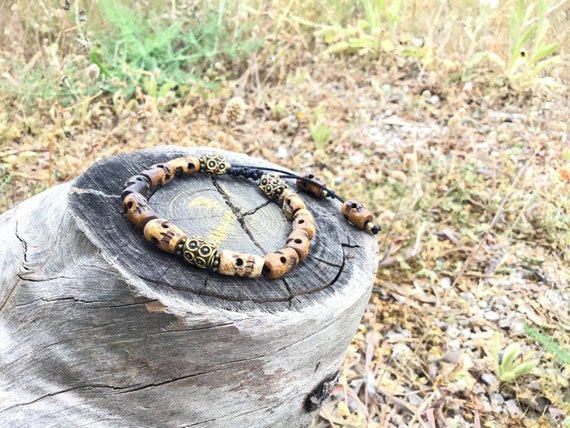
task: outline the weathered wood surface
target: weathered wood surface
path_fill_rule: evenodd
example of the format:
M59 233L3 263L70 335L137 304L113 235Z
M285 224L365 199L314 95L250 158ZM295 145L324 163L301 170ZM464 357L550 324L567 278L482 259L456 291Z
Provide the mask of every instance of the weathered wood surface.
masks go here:
M344 356L368 300L376 269L377 239L346 224L338 213L339 203L303 196L315 217L318 229L308 258L281 280L233 278L197 270L175 257L152 248L121 214L120 194L124 181L149 165L180 156L201 154L205 149L157 148L102 160L72 183L57 186L36 196L0 216L0 426L125 426L294 427L309 426L321 401L334 384ZM281 248L291 227L278 207L261 196L255 183L232 177L210 178L199 175L177 179L155 193L150 200L155 211L188 231L195 231L217 242L222 248L259 254ZM235 153L224 153L232 163L273 165Z

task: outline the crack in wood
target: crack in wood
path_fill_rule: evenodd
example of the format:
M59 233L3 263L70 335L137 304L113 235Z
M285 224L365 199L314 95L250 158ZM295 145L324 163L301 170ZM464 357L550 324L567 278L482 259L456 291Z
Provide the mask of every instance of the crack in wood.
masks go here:
M245 214L241 214L241 209L233 204L230 199L228 194L220 185L217 181L215 177L211 177L212 183L224 200L226 204L231 210L235 216L243 231L244 231L251 241L260 251L265 252L263 248L254 237L252 232L250 231L245 222ZM248 213L248 215L253 214L251 209ZM256 211L258 210L263 207L259 207L254 210Z

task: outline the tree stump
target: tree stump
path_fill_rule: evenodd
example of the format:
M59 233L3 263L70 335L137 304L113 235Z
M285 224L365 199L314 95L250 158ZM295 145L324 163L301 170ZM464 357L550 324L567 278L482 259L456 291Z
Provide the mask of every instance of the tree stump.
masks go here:
M151 149L112 157L98 162L73 182L50 188L0 216L1 249L0 264L0 426L114 426L309 427L321 403L335 384L345 352L367 304L377 265L377 238L348 224L339 213L339 202L302 195L315 218L318 231L307 258L280 280L226 277L190 266L181 259L152 247L122 214L120 195L124 181L150 165L181 156L196 155L212 150L169 147ZM177 179L155 193L149 201L158 215L171 220L184 230L197 232L226 249L262 255L282 247L291 228L278 206L266 200L253 181L227 176L213 178L201 174ZM235 153L219 151L233 164L277 166Z

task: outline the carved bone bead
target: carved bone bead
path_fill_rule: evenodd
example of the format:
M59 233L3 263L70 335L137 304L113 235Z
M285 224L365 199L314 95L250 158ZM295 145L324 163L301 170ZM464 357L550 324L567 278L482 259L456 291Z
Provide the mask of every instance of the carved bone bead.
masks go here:
M300 209L295 213L292 225L292 230L294 231L300 229L306 230L309 239L313 239L316 233L316 228L313 215L306 209Z
M281 196L282 200L282 210L287 219L292 220L296 212L301 209L306 209L306 206L304 202L297 193L290 189L286 189Z
M297 229L289 234L286 243L286 248L293 248L297 252L300 261L304 260L308 256L310 244L310 241L306 230L302 229Z
M292 248L284 248L279 250L274 253L269 253L264 256L264 265L263 272L266 277L270 279L276 279L280 278L287 273L298 264L299 258L297 251Z
M157 218L157 216L148 203L147 199L139 193L130 193L124 197L122 204L124 212L126 212L128 218L137 228L142 229L150 221Z
M167 162L172 169L175 176L187 175L191 175L199 171L200 171L200 160L196 157L190 156L186 156L173 159Z
M179 228L165 219L153 219L146 224L144 228L144 235L147 241L161 249L172 254L178 254L180 250L179 246L186 238L186 234Z
M139 174L131 177L125 182L123 190L121 194L122 201L128 194L133 193L138 193L145 197L147 197L150 186L150 182L147 177Z
M203 238L198 236L192 236L186 240L183 246L182 253L184 260L191 264L200 268L207 269L217 270L219 265L219 257L218 250L216 245L207 241Z
M296 182L297 187L305 192L310 194L318 198L322 198L327 196L327 192L316 184L302 180L298 179ZM306 173L301 176L317 183L322 184L322 180L318 177L310 173Z
M256 278L261 275L265 261L263 257L258 256L246 253L240 253L227 250L220 251L218 271L222 275L236 276L250 278Z
M346 219L351 223L357 227L363 230L367 230L367 224L372 223L373 217L369 210L364 207L360 202L353 200L346 200L341 207L341 212Z
M140 174L148 178L152 189L165 185L171 181L174 177L173 170L171 166L167 163L163 164L157 164L153 165L149 168L141 172Z

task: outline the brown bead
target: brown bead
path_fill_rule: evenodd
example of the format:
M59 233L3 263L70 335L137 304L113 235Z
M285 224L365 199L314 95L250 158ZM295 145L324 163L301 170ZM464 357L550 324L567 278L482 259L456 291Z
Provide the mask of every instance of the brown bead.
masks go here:
M307 230L299 229L290 233L287 239L286 244L286 248L292 248L297 252L300 261L304 260L308 256L310 244L310 240L306 231Z
M266 277L270 279L276 279L280 278L287 273L297 265L299 261L299 257L297 251L292 248L284 248L279 250L274 253L269 253L264 256L264 265L263 272Z
M157 216L148 203L147 199L139 193L130 193L124 197L122 204L124 212L126 212L128 218L134 225L140 229L144 228L147 223L152 220L157 218Z
M154 219L149 221L144 228L144 235L147 241L161 249L167 252L174 254L180 253L179 245L186 239L186 234L179 228L165 219Z
M121 194L122 201L128 194L133 193L140 193L142 196L147 197L150 186L150 181L145 176L141 175L136 175L129 178L124 185L124 188Z
M301 177L311 180L316 183L307 182L303 180L297 179L296 183L297 187L305 192L310 194L318 198L322 198L327 196L327 191L322 188L322 180L318 177L310 173L305 173ZM317 185L320 184L321 186Z
M153 165L148 169L141 172L140 174L148 178L150 182L151 190L156 188L167 184L174 178L173 169L167 162L163 164L157 164Z
M306 230L309 239L313 239L316 233L316 228L313 215L306 209L300 209L295 213L292 225L292 230L294 231L300 229Z
M297 193L290 189L285 189L281 196L282 206L282 210L287 219L292 220L296 212L301 209L306 209L306 206L304 202Z
M340 211L347 220L354 225L359 228L363 230L368 230L368 223L372 224L373 217L369 210L364 207L360 202L353 200L348 200L343 203Z
M191 156L186 156L173 159L167 162L172 169L175 176L188 175L192 175L200 170L200 161L198 158Z
M261 275L265 260L263 257L258 256L246 253L240 253L227 250L222 250L219 255L220 259L219 260L218 272L223 275L236 276L250 278L256 278Z

